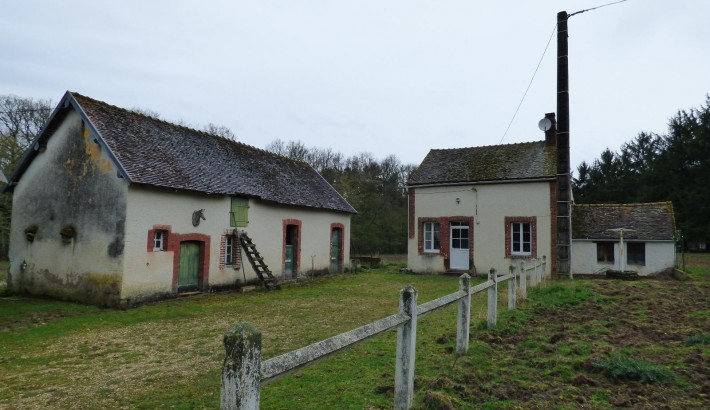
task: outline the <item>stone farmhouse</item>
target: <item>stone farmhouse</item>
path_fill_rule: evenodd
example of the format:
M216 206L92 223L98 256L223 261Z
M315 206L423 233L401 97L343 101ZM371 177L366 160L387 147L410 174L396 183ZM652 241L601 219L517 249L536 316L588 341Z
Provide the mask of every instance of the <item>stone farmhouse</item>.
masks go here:
M13 192L13 204L8 285L15 292L46 296L108 306L127 305L196 290L203 291L238 286L263 280L267 285L275 279L294 278L312 271L343 271L349 258L350 219L356 210L309 165L218 136L180 126L67 91L9 179L6 190Z

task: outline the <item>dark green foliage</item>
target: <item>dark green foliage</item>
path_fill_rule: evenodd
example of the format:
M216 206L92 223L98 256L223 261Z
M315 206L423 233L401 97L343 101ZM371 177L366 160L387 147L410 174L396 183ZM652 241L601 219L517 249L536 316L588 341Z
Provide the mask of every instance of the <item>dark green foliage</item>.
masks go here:
M677 112L670 120L667 135L641 133L633 140L624 144L618 153L607 148L591 165L584 162L577 167L577 178L573 179L574 196L577 203L619 203L673 201L677 226L689 242L710 242L710 96L707 96L704 105L697 109Z
M407 211L408 201L405 189L407 179L416 166L409 164L402 164L396 156L391 155L379 161L369 153L362 153L346 158L340 153L334 152L330 149L309 148L300 142L284 142L279 139L266 146L269 151L307 162L327 180L359 213L352 218L351 235L351 252L358 255L406 253L407 241Z
M676 376L670 371L664 367L647 361L634 359L622 354L617 354L601 360L596 367L613 379L631 381L636 381L647 384L658 383L666 383L676 380Z

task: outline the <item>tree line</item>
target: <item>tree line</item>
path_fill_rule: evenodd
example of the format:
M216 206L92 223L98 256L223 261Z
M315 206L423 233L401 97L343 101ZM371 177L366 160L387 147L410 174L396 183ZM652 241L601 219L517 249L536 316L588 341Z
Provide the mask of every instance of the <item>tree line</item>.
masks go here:
M267 145L266 149L277 154L308 163L326 179L358 212L351 220L351 251L353 255L365 255L378 253L389 254L401 254L407 252L408 225L408 202L406 188L406 183L409 176L417 167L413 164L404 164L394 155L390 155L381 160L376 159L371 153L363 152L348 157L329 148L306 147L301 141L292 141L286 142L278 139Z
M641 132L633 140L622 145L617 153L607 148L591 165L583 161L577 168L577 177L573 179L574 198L576 203L617 203L673 201L677 226L687 243L710 243L710 96L706 96L705 103L698 108L678 111L669 121L667 133L663 134Z

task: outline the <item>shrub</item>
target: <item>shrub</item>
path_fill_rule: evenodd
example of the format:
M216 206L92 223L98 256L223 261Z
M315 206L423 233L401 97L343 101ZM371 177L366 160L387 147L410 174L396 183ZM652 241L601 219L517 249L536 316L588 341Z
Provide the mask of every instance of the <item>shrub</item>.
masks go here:
M684 344L687 346L701 345L705 345L710 344L710 332L701 332L692 335L685 340Z
M676 376L670 371L664 367L650 362L631 358L623 354L616 354L616 355L603 359L598 363L597 367L610 377L619 380L636 381L647 384L658 383L665 383L675 380Z

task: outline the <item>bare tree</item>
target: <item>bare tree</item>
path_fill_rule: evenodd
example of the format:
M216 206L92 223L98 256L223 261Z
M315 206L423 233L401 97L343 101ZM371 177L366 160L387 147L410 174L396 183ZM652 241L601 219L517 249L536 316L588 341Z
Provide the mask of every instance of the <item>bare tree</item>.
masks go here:
M41 129L50 115L52 104L50 100L38 100L10 95L1 95L0 100L0 170L8 176L17 165L24 152ZM10 194L0 195L0 258L6 258L8 249L12 202Z
M5 174L9 173L17 164L23 153L40 130L49 116L52 102L48 100L35 100L31 98L24 98L13 95L2 95L0 99L0 167Z
M218 136L233 140L237 140L235 134L227 127L223 125L217 125L210 123L202 129L207 133Z

